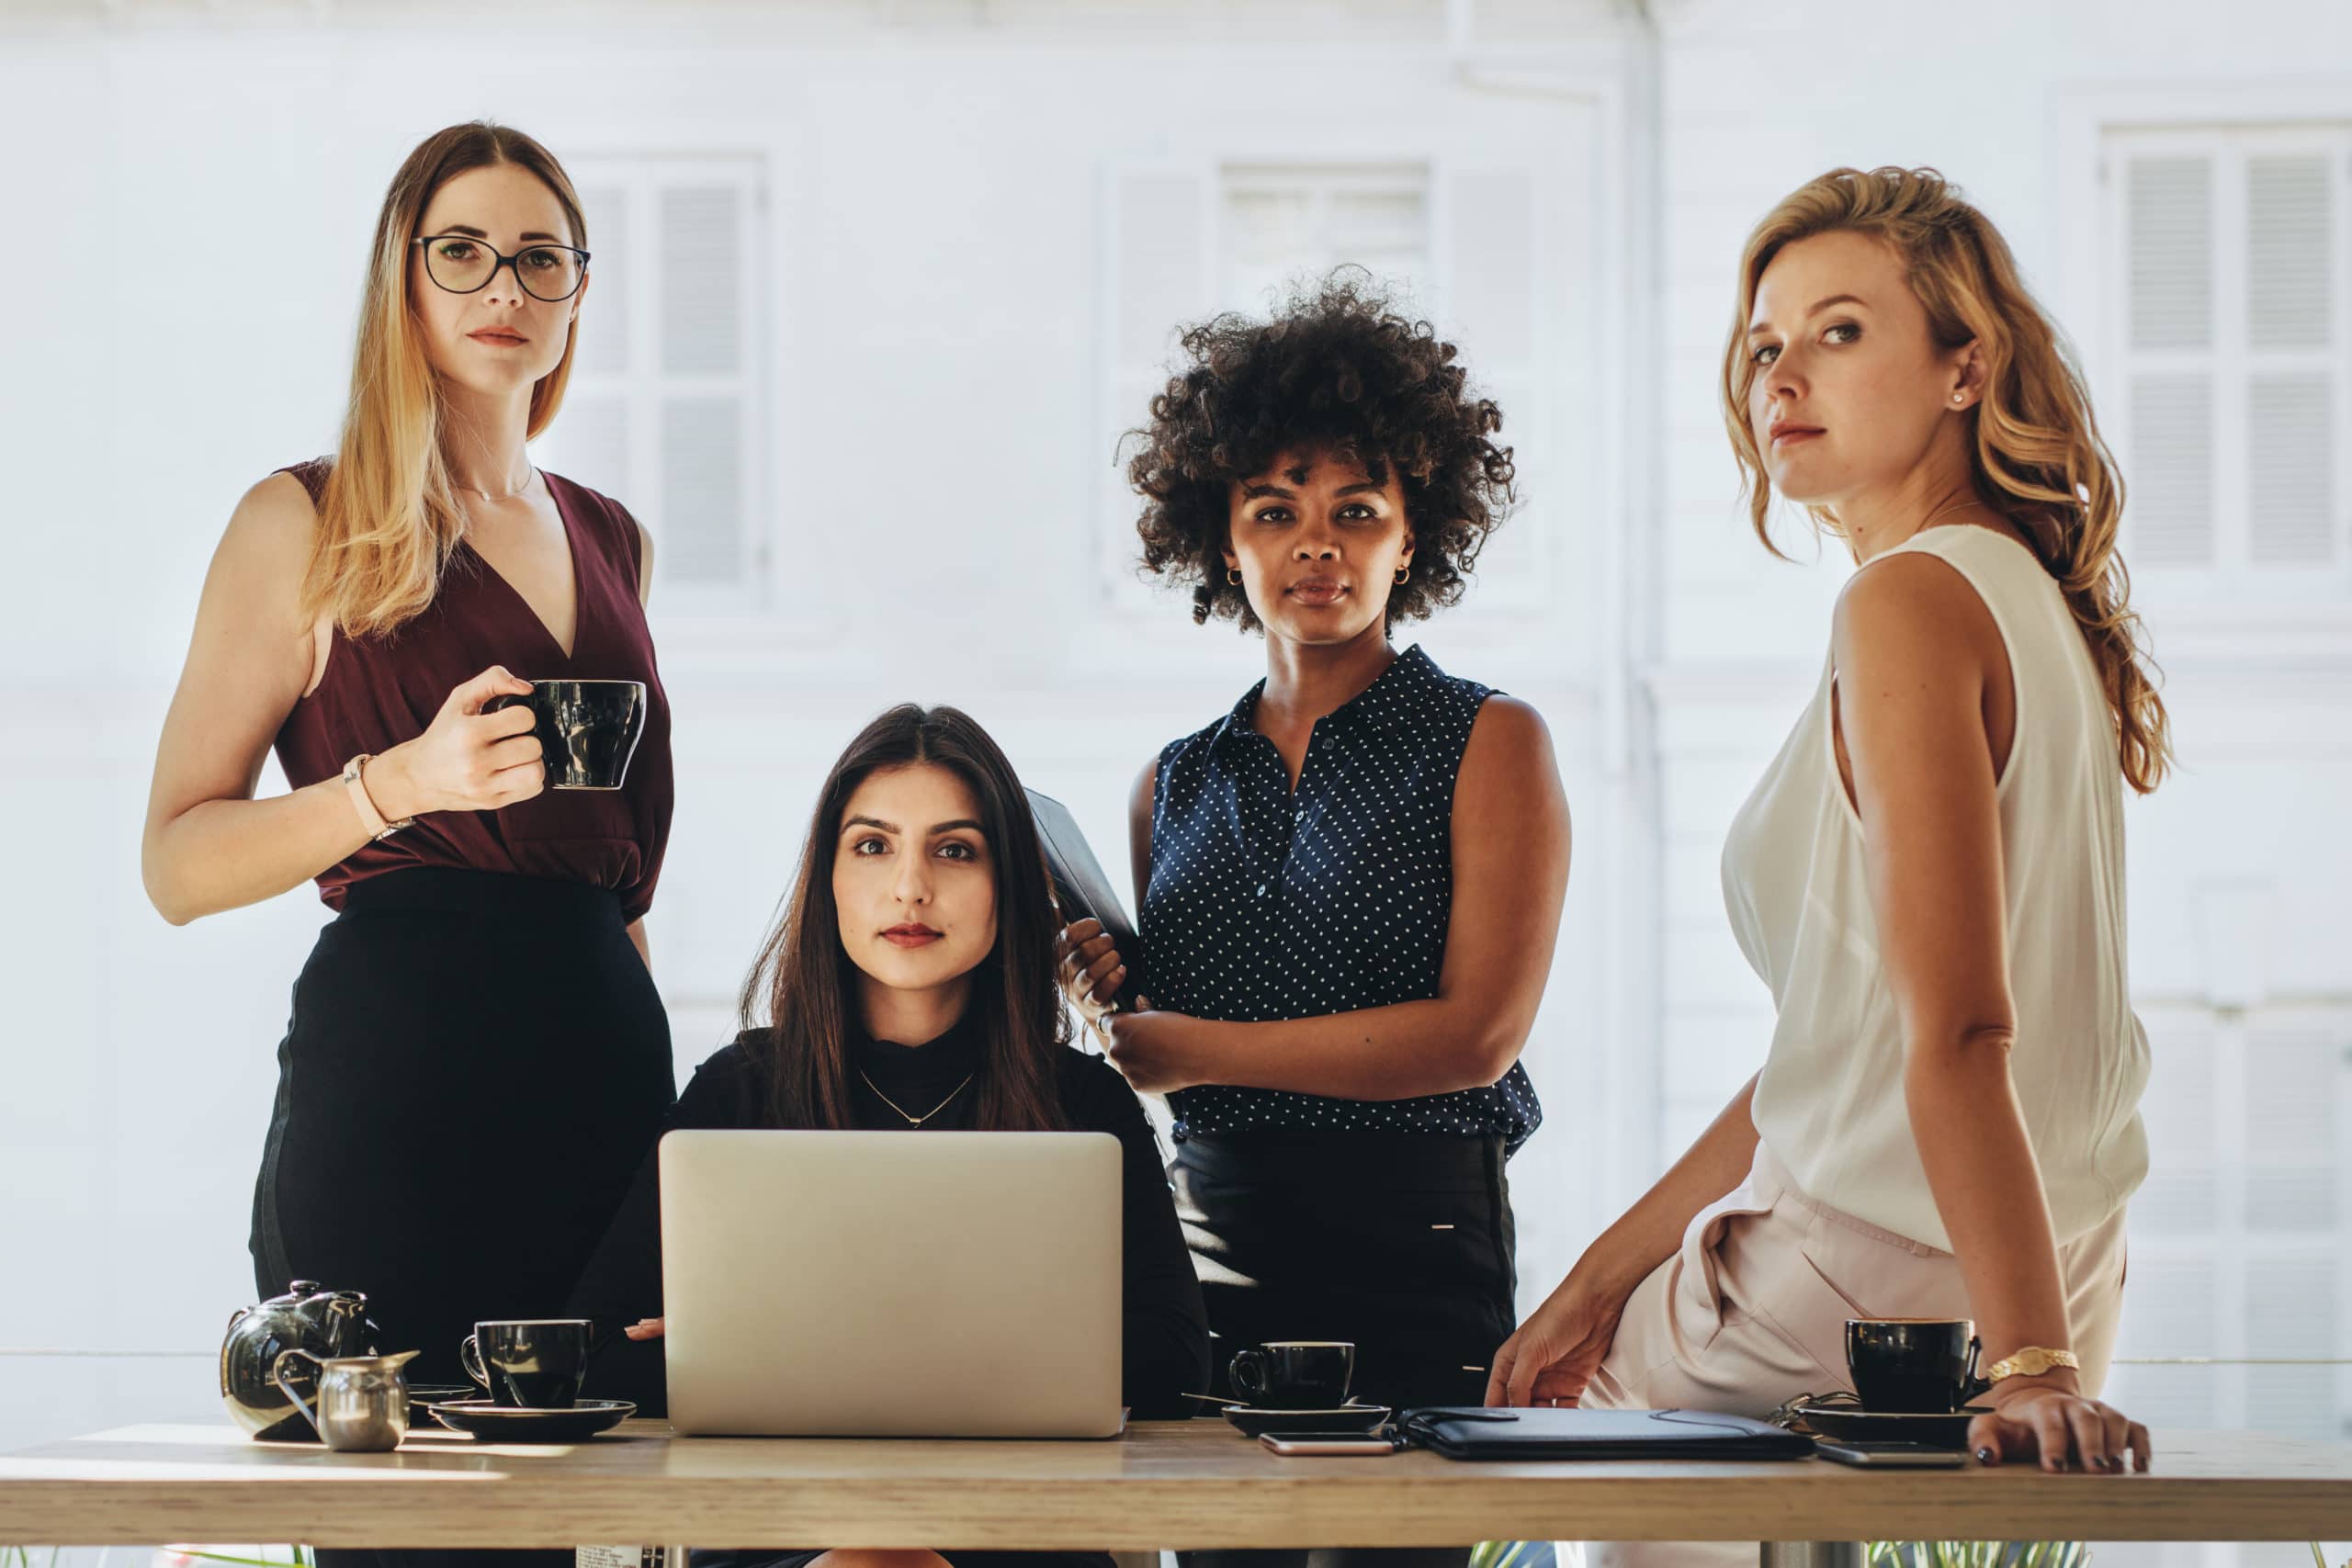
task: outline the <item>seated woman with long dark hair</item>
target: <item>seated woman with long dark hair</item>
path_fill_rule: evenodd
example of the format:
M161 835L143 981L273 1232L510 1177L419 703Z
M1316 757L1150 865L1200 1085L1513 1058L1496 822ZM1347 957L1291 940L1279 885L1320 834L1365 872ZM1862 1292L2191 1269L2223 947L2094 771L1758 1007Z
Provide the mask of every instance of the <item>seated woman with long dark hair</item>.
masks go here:
M880 716L854 739L823 783L793 889L743 991L744 1032L702 1064L668 1118L672 1128L1083 1131L1112 1133L1124 1147L1124 1399L1138 1420L1192 1415L1185 1393L1206 1387L1208 1335L1201 1297L1153 1133L1133 1091L1106 1062L1073 1048L1056 979L1057 918L1038 834L1023 789L1003 752L976 721L956 708L899 705ZM600 1325L636 1324L598 1362L597 1393L635 1399L646 1415L663 1411L658 1178L650 1156L575 1294L576 1306ZM829 1568L877 1554L840 1552ZM886 1554L935 1564L933 1553Z

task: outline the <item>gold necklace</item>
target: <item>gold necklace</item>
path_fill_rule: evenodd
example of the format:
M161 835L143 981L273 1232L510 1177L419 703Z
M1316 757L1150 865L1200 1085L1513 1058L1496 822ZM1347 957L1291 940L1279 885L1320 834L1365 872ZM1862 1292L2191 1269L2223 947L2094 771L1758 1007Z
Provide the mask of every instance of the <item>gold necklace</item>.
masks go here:
M862 1068L856 1069L867 1086L883 1102L907 1121L910 1126L920 1126L934 1117L969 1084L976 1073L968 1073L965 1078L929 1111L919 1117L910 1114L888 1097Z
M1940 508L1928 516L1914 534L1926 532L1933 524L1935 519L1948 513L1964 508L1983 506L1982 501L1976 498L1970 498Z
M533 467L522 483L503 492L494 493L480 487L460 484L454 487L467 493L476 494L487 502L498 502L514 499L527 491L537 476L537 470Z

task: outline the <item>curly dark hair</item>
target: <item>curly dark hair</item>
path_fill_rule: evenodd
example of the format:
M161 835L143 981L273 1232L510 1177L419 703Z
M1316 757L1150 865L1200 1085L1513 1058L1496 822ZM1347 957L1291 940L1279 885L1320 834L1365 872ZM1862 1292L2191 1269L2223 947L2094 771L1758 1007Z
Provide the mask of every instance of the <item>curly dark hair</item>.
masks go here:
M1261 626L1240 587L1227 583L1222 552L1228 541L1231 484L1259 475L1284 452L1317 452L1359 464L1377 481L1395 467L1415 544L1412 576L1389 592L1387 623L1423 618L1460 599L1485 540L1515 502L1513 452L1489 439L1502 423L1497 403L1471 392L1454 344L1440 340L1430 323L1400 314L1367 272L1349 266L1297 290L1269 321L1229 312L1187 328L1180 338L1185 363L1151 403L1149 427L1127 433L1123 457L1129 482L1148 502L1137 523L1145 571L1193 583L1193 618L1232 617L1247 631Z

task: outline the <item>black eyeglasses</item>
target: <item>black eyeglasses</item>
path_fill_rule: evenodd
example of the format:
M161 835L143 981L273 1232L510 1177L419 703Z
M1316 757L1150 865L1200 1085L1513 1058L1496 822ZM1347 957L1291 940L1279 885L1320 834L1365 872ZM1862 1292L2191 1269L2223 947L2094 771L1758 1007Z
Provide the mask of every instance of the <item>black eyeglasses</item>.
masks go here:
M590 252L556 243L527 246L512 256L503 254L478 238L458 234L416 237L411 244L423 247L428 278L445 291L461 294L474 293L488 286L501 267L510 267L521 289L542 302L560 302L573 296L584 281Z

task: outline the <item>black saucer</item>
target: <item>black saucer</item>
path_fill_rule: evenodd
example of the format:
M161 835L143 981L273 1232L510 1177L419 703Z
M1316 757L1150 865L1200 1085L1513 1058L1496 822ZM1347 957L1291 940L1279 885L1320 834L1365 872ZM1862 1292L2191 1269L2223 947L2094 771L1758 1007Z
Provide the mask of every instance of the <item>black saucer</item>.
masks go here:
M1389 1407L1351 1402L1340 1407L1317 1410L1272 1409L1242 1405L1228 1406L1224 1412L1225 1418L1246 1437L1254 1438L1263 1434L1287 1435L1302 1433L1368 1433L1385 1424L1393 1413Z
M1958 1450L1966 1448L1968 1428L1976 1416L1988 1413L1990 1407L1970 1406L1952 1412L1905 1413L1868 1411L1846 1403L1827 1404L1802 1400L1791 1408L1815 1435L1834 1441L1906 1441Z
M442 1425L485 1439L523 1443L563 1443L582 1440L605 1430L632 1416L637 1408L632 1402L584 1400L569 1408L541 1409L499 1406L487 1398L439 1402L426 1406Z
M469 1384L452 1385L411 1383L407 1391L410 1426L413 1427L426 1424L428 1408L435 1404L469 1401L481 1396L481 1391L478 1385Z

